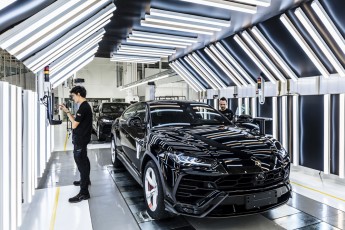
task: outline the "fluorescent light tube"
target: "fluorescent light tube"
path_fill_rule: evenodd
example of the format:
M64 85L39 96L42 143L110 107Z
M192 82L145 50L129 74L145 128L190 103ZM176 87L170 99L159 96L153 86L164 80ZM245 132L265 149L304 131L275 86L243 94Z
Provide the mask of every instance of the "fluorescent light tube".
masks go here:
M329 73L315 54L307 43L302 36L297 30L289 19L285 14L284 14L280 16L280 20L291 34L292 36L297 42L307 55L321 73L325 78L328 78L330 74Z
M158 39L156 40L148 38L140 38L131 36L130 35L128 39L127 37L127 41L134 41L134 42L138 41L149 42L158 44L167 45L171 45L182 48L186 48L186 47L191 45L191 43L176 42L170 41L158 40Z
M195 29L183 26L178 26L168 25L161 23L152 22L141 20L141 26L148 27L163 29L169 30L180 31L185 32L198 34L213 35L213 32L212 32L208 30Z
M329 174L330 172L330 119L331 99L331 95L329 94L325 94L324 97L324 170L323 170L325 174Z
M155 46L167 47L178 48L186 48L186 46L177 45L171 44L164 44L155 42L151 41L153 42L138 40L131 40L127 39L127 43L134 44L150 45Z
M183 58L189 65L195 71L205 80L212 89L217 90L218 88L218 86L216 85L206 76L201 68L200 64L196 62L196 60L190 56L187 56Z
M141 51L156 52L169 54L173 54L176 53L176 50L172 49L157 48L151 47L136 46L122 45L121 44L120 49L125 50L130 50Z
M217 26L226 27L230 27L230 21L222 20L206 17L197 16L188 14L179 13L170 11L155 9L151 8L150 11L150 15L155 16L166 18L174 19L191 22L195 22L205 24Z
M209 68L209 66L197 55L198 54L194 52L193 54L192 52L192 56L196 59L196 61L207 71L205 72L209 74L211 80L214 79L216 83L217 84L222 88L224 89L227 88L227 87L222 80L218 77L214 71Z
M282 102L281 107L282 108L281 113L281 123L282 141L283 147L289 152L292 150L288 149L288 130L287 121L288 123L287 116L287 96L282 96L281 98Z
M216 62L216 63L226 74L238 87L242 87L243 82L242 85L238 80L219 60L208 48L206 48L204 49L207 55L215 62ZM244 85L247 86L247 84L248 83L244 82Z
M251 98L251 109L252 107L251 111L251 114L253 118L257 117L257 101L256 97L252 97L254 98Z
M272 136L276 139L278 139L278 106L277 97L272 97L272 116L273 114L272 118L273 118L272 125L273 133L272 131Z
M272 84L276 84L277 82L277 81L273 76L261 62L251 50L242 40L237 34L236 36L235 34L234 39L239 45L247 54L252 60L266 76L271 82Z
M196 86L192 84L190 80L172 63L170 63L169 66L184 80L193 90L197 92L200 91L202 91L196 87Z
M158 52L150 51L145 51L137 50L139 51L134 50L130 50L121 48L117 51L120 52L120 51L122 52L131 53L130 55L141 54L140 56L144 54L150 54L158 56L163 56L167 57L171 55L172 54Z
M237 0L235 1L241 3L245 4L256 5L258 6L269 7L271 3L271 0Z
M191 43L196 43L198 42L197 38L188 37L182 36L170 35L158 33L154 33L138 31L132 31L132 35L136 37L143 37L161 39L175 41L179 41Z
M249 34L247 31L243 31L242 34L243 37L247 42L250 46L259 56L274 74L279 78L281 82L286 83L286 79L284 76L275 65L264 52L259 46L253 39Z
M260 42L275 60L279 63L282 68L289 76L293 81L297 81L298 79L297 75L295 74L287 64L273 47L263 35L259 30L257 27L253 27L251 30L256 39L260 41Z
M311 4L312 9L314 10L316 15L318 16L320 20L323 24L325 29L329 31L329 32L335 40L345 56L345 40L335 25L327 14L318 0L314 0Z
M299 97L298 95L294 95L293 98L293 129L292 127L293 133L293 152L292 150L293 158L293 164L294 166L298 166L299 164L299 146L300 148L299 139Z
M336 70L340 75L340 76L345 77L345 71L341 64L337 59L328 46L322 38L311 22L304 13L301 8L297 8L294 12L297 17L302 24L308 32L324 54Z
M15 2L17 0L4 0L1 2L0 9L1 11L4 7L5 8Z
M214 7L216 7L229 10L238 11L246 13L255 14L257 11L257 7L238 3L220 0L180 0L183 1L198 4Z
M344 121L345 113L345 94L340 94L339 103L339 152L338 150L339 156L339 177L343 179L345 178L345 119Z
M166 54L159 54L146 52L142 52L128 51L119 50L113 54L129 55L145 56L148 57L168 57L168 55Z
M221 44L221 43L217 42L216 45L217 49L212 45L210 47L212 51L216 54L217 54L216 50L218 50L222 53L231 64L232 65L237 69L237 71L241 73L241 74L251 85L256 86L256 83L249 75L241 66L230 54Z
M131 85L126 87L123 87L119 90L123 91L121 90L126 90L131 88L136 87L140 85L142 85L149 82L156 81L166 78L170 77L170 75L168 74L166 75L164 75L160 77L158 77L154 79L150 79L146 81L145 80L139 83Z
M206 91L206 88L201 84L199 80L194 77L193 74L190 73L179 61L175 61L175 63L173 63L177 66L176 67L180 69L182 73L184 73L189 80L190 78L191 82L192 82L196 85L198 85L196 86L202 90L200 91Z

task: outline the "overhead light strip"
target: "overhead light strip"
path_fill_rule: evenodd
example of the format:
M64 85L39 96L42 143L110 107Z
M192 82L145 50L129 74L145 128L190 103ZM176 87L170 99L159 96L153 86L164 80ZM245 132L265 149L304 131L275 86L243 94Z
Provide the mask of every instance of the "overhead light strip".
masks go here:
M297 17L304 27L308 32L321 50L336 70L340 75L340 76L345 77L345 71L342 65L335 56L315 28L311 22L302 10L301 8L297 8L294 12Z
M232 74L237 79L243 84L241 85L248 86L248 84L244 79L236 70L226 59L217 49L217 48L212 45L210 47L211 51L210 52L216 56L225 66ZM217 60L216 58L215 60Z
M299 146L300 148L299 139L300 141L299 136L299 95L294 95L293 98L293 115L292 119L293 123L293 152L292 150L293 158L293 164L294 166L298 166L299 164Z
M331 95L329 94L325 94L324 97L324 163L323 172L326 174L330 174L330 129L330 124L331 120L330 116L331 102Z
M168 54L172 54L176 53L176 50L172 49L157 48L151 47L136 46L122 45L119 47L123 50L129 50L142 51L155 52L159 52Z
M181 36L170 35L158 33L151 33L149 32L135 31L133 29L132 34L134 36L139 37L143 37L161 39L175 41L179 41L191 43L196 43L198 42L197 38L196 38Z
M148 42L157 44L168 45L172 45L177 47L186 48L186 47L191 45L191 43L176 42L170 41L160 40L156 39L145 38L129 36L129 38L127 38L127 41L132 41L136 42L137 41Z
M200 64L195 61L193 57L189 56L185 56L184 59L194 71L205 80L212 89L217 90L218 88L219 87L205 75Z
M172 54L171 52L170 54L168 53L153 51L137 50L127 49L123 49L121 46L120 49L118 51L130 53L136 54L135 53L143 54L147 53L148 54L152 54L164 56L168 56Z
M220 61L207 47L204 49L206 53L226 74L238 87L242 87L242 85L237 79ZM244 84L247 85L247 83Z
M150 22L149 21L141 20L141 26L155 28L164 29L169 30L186 32L191 33L198 34L213 35L213 32L212 32L208 30L195 29L188 27L183 26L179 26L167 25L162 23Z
M271 82L272 84L276 84L277 82L277 81L274 77L261 62L251 50L243 41L237 34L236 36L235 34L234 39L239 45L247 54L252 60L266 76Z
M284 14L280 16L280 20L291 34L292 36L297 42L307 55L321 73L325 78L328 78L330 74L329 73L322 63L307 43L302 36L297 30L289 19L285 14Z
M311 6L315 13L323 24L325 29L329 31L329 32L335 40L345 56L345 40L337 28L324 9L318 0L314 0L311 4Z
M183 1L198 4L214 7L230 10L243 12L246 13L255 14L257 11L257 7L238 3L220 0L180 0Z
M197 16L188 14L179 13L170 11L155 9L151 8L150 11L150 15L153 16L162 17L164 18L175 19L190 22L194 22L198 23L224 27L230 27L231 24L230 21L223 20L206 17Z
M5 8L15 2L17 0L4 0L1 2L0 9L1 10Z
M113 54L128 55L135 55L139 56L154 57L168 57L168 55L166 54L159 54L155 53L143 52L127 51L119 50Z
M180 48L186 48L186 46L177 45L171 44L164 44L155 42L151 41L153 42L138 40L129 40L128 38L127 43L134 44L140 44L144 45L159 46L163 47Z
M226 58L237 70L251 85L255 86L256 84L252 78L249 75L241 66L235 59L235 58L231 56L229 52L218 42L216 45L217 48ZM212 50L214 46L212 44L211 46L211 50Z
M178 60L173 64L177 64L176 65L182 72L183 73L194 83L196 84L194 85L198 85L196 86L202 90L200 91L206 91L206 89L200 82L200 81L195 78L191 72L190 74L190 70L189 72Z
M177 67L177 66L172 63L170 63L169 66L184 80L193 90L197 92L200 91L201 91L201 90L191 83L191 82Z
M216 81L212 81L219 86L219 89L223 88L224 89L228 87L224 84L224 83L214 72L197 54L197 53L193 52L192 55L195 59L202 67L202 68L206 70L206 72L211 80L215 80Z
M253 34L256 38L256 39L260 41L260 42L270 54L279 64L282 68L288 75L293 81L297 81L298 79L297 75L295 74L287 64L273 47L263 35L259 30L257 27L252 27L254 28L250 29Z
M345 95L344 93L339 95L339 152L338 150L339 156L339 177L343 179L345 178L345 119L344 121L345 113Z

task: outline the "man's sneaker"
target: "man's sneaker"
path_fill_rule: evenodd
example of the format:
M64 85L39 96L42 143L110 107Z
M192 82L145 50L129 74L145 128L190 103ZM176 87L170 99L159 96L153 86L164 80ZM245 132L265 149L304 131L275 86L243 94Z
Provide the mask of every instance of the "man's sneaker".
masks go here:
M80 181L75 181L74 180L73 185L78 186L80 186ZM91 184L90 180L88 185L92 185Z
M82 194L80 193L75 196L69 199L69 201L70 203L74 203L81 202L81 201L86 200L90 198L90 194Z

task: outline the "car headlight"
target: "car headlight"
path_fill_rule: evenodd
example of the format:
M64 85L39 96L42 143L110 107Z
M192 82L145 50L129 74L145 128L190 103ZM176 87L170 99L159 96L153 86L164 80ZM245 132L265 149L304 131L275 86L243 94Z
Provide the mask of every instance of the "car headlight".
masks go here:
M274 141L274 143L273 141L274 145L278 151L278 153L283 157L281 158L285 158L288 154L287 152L283 147L279 141Z
M112 123L112 120L107 119L103 118L100 120L105 123Z
M211 161L204 159L199 158L192 156L186 155L183 153L172 153L171 155L174 161L177 163L185 165L194 166L211 167L212 163Z

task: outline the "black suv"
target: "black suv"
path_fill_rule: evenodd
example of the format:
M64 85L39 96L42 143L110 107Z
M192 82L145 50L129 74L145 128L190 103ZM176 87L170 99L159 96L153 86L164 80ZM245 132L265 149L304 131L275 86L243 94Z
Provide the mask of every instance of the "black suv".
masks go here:
M100 104L97 108L94 108L93 127L94 130L97 136L99 141L103 141L110 137L112 123L116 118L121 116L122 112L130 105L127 103L114 103L106 102L108 103L104 103Z

